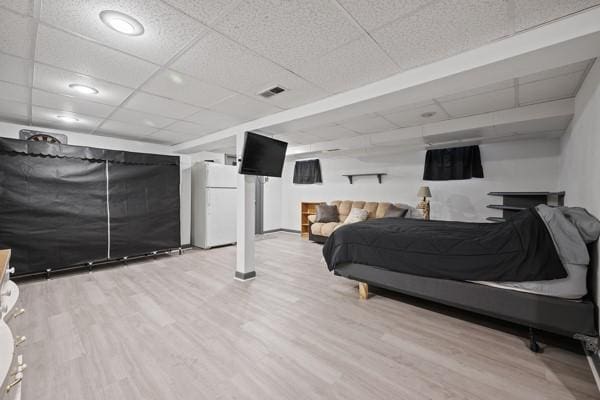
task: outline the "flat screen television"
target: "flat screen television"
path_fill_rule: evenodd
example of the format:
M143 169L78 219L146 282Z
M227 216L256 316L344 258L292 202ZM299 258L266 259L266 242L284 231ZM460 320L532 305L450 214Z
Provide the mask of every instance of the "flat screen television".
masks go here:
M281 177L287 147L287 143L282 141L277 140L250 132L246 132L245 142L242 157L241 165L239 170L240 174L251 175L277 177Z

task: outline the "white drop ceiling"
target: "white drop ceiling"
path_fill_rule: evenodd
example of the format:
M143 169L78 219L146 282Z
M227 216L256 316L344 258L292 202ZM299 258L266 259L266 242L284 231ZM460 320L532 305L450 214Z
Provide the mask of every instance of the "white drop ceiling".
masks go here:
M0 120L30 125L168 144L183 143L239 124L319 100L491 42L600 4L600 0L574 0L568 1L524 0L490 1L474 0L208 0L0 0ZM535 76L525 76L493 86L396 109L383 109L310 126L296 125L266 129L295 144L360 136L403 127L574 96L589 63L582 63ZM140 20L145 30L142 36L127 37L106 27L98 18L102 10L117 10ZM68 88L73 82L98 88L97 95L82 95ZM256 94L276 84L288 90L267 100ZM230 149L231 139L207 146L213 149ZM56 118L58 114L72 116L79 121L69 124ZM435 112L434 116L424 121L422 113Z
M357 115L349 119L343 117L349 113L342 109L278 125L262 128L263 132L274 135L275 138L286 141L292 146L335 140L392 131L402 128L417 126L464 117L548 102L575 97L594 60L588 60L526 76L518 77L491 85L453 94L423 102L394 108L383 108L373 113L373 107L367 102L358 107L353 107L353 114ZM538 121L539 132L545 132L550 130L563 131L568 123L561 120L560 124L549 128ZM361 108L370 110L366 113L359 112ZM335 121L337 113L341 116L339 120Z

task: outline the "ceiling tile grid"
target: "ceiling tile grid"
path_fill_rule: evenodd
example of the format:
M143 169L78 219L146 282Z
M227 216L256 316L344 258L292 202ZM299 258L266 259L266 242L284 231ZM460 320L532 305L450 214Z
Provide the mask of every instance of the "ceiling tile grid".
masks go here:
M124 107L137 111L141 111L146 113L159 115L165 117L176 119L183 119L193 114L199 110L196 107L178 102L162 97L141 92L136 92L128 99L124 105Z
M9 82L15 84L26 86L30 86L31 62L25 59L16 57L6 54L0 53L0 80Z
M243 0L213 0L209 1L187 0L164 0L165 2L202 22L206 24L210 24L216 21L221 16L225 14Z
M163 70L140 88L142 91L201 107L207 107L234 95L235 92L218 86L205 83L189 76L172 70Z
M104 46L76 37L55 29L40 25L38 29L36 53L36 61L48 64L129 87L137 87L149 78L158 68L155 64L145 61Z
M393 22L375 31L371 32L374 38L390 55L403 70L432 62L487 43L491 41L510 34L512 23L509 17L507 2L494 0L447 0L437 2L407 17Z
M398 67L379 48L369 37L363 37L340 47L324 56L299 66L296 70L300 75L332 93L338 93L388 77L400 71Z
M123 51L158 64L166 63L181 50L194 38L206 32L206 27L194 19L158 0L43 0L40 19L44 22L98 41L106 46ZM130 37L125 40L122 34L106 27L100 20L99 15L103 10L117 10L134 18L142 24L144 28L143 35Z
M5 7L12 10L25 15L31 15L33 8L33 0L2 0L1 6Z
M32 104L40 107L53 108L66 111L73 113L83 114L99 118L106 118L113 112L114 107L99 103L97 103L80 99L70 96L64 96L36 89L32 89Z
M26 87L9 83L7 82L0 81L0 99L9 101L13 101L27 104L29 101L30 90Z
M2 8L0 8L0 51L25 58L29 58L32 52L34 28L34 24L33 19Z
M96 102L113 106L119 106L129 95L133 93L133 89L97 79L88 76L38 63L34 65L34 78L33 87L54 93L68 95ZM90 94L81 94L69 86L76 84L83 85L97 89L98 93Z
M16 122L20 123L24 120L28 120L30 107L27 103L24 103L0 99L0 117L4 120L11 122Z
M125 108L120 108L113 113L110 117L111 120L117 121L134 125L140 125L156 129L165 127L176 122L174 119L165 117L155 114L151 114L129 109Z
M364 34L339 8L333 1L313 0L287 0L283 1L263 0L246 0L241 3L218 23L215 28L229 37L273 61L293 70L311 60L326 54L338 47Z
M337 0L357 21L361 26L370 31L413 13L419 9L436 1L428 0Z
M39 126L47 126L52 128L68 130L68 131L89 132L93 131L102 122L101 118L65 111L65 110L49 108L44 107L32 106L32 124ZM59 116L74 118L75 122L70 122L56 118Z
M515 24L517 31L523 30L537 25L551 21L556 19L585 9L594 6L600 5L600 0L554 0L550 1L546 0L514 0L515 4L516 17Z

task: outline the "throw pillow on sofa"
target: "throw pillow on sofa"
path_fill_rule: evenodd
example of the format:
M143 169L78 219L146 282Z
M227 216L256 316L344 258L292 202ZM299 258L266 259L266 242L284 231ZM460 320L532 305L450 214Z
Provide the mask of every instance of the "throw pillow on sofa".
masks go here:
M352 208L350 212L344 222L344 224L349 224L364 221L367 219L368 215L368 210L356 208Z
M399 218L403 217L407 214L408 210L407 208L398 207L394 205L390 205L386 211L383 217L384 218Z
M318 205L316 211L316 217L315 222L325 223L334 222L339 222L339 215L337 206L333 205Z

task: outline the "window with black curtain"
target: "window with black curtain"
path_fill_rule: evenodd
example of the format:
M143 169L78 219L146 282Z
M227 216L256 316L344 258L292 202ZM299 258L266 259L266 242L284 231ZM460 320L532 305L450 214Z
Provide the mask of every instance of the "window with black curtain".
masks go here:
M476 145L472 146L460 147L431 150L426 151L425 165L423 179L432 181L439 180L459 180L484 177L480 153L479 146Z
M293 184L309 184L322 183L322 178L319 158L318 159L310 160L296 161L294 171Z

